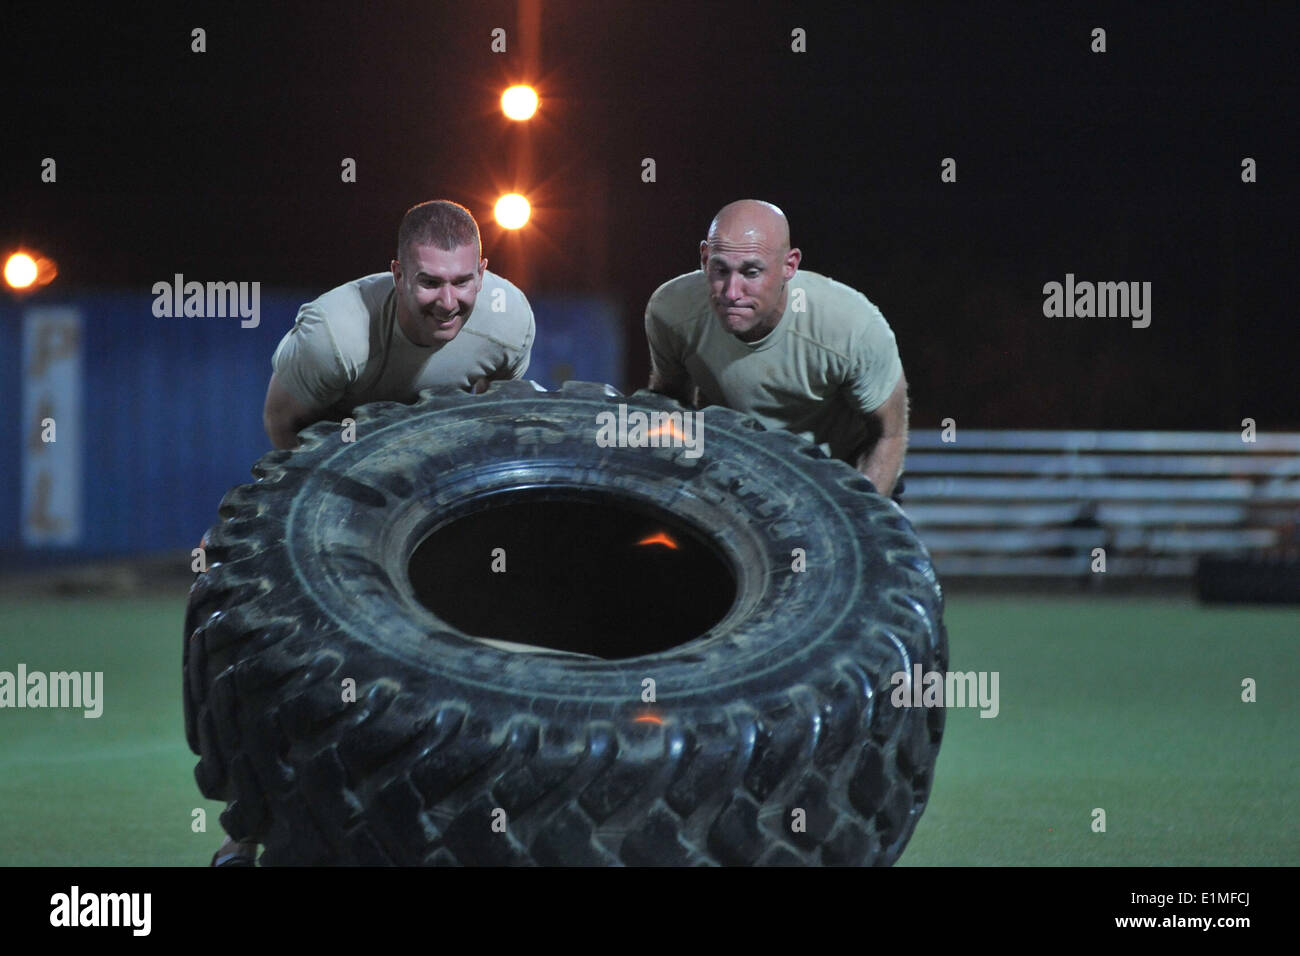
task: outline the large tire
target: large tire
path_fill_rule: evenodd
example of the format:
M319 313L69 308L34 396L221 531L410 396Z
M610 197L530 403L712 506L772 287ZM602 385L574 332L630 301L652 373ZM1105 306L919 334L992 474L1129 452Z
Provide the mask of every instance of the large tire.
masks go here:
M306 428L299 450L268 453L253 469L258 480L228 492L206 540L208 568L193 584L185 624L185 720L202 794L230 802L222 821L232 836L265 844L262 864L890 864L900 856L926 804L943 727L943 709L891 706L891 674L947 669L942 595L927 552L900 509L850 467L727 409L707 408L704 453L692 459L683 448L605 448L596 443L597 414L618 407L681 410L674 402L642 391L626 399L607 386L571 382L557 393L510 381L477 396L426 391L414 405L378 403L357 410L354 442L341 441L337 423ZM406 567L417 544L455 516L526 493L609 500L671 513L710 540L737 577L735 602L715 627L680 646L628 659L504 651L456 631L418 602ZM646 677L654 679L655 703L643 703ZM341 686L355 680L355 701L345 701ZM794 570L796 548L805 550L806 570Z

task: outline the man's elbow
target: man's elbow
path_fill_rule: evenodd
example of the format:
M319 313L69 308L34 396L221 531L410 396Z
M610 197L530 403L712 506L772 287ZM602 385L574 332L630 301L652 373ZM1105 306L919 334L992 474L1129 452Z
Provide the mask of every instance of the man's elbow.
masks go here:
M277 449L293 449L300 445L297 432L309 422L301 419L290 410L273 402L268 402L264 409L263 416L264 429L273 447Z
M691 390L687 382L668 382L656 372L652 371L647 387L650 391L667 396L685 406L691 406L690 395Z
M284 450L292 450L300 444L296 430L269 415L264 415L264 428L273 448Z
M299 445L298 432L320 418L322 413L314 407L304 406L287 391L274 373L269 383L263 410L263 421L264 429L273 446L278 449L293 449Z
M905 443L908 433L909 401L907 381L901 374L898 382L886 403L880 410L881 437L889 439L902 439Z

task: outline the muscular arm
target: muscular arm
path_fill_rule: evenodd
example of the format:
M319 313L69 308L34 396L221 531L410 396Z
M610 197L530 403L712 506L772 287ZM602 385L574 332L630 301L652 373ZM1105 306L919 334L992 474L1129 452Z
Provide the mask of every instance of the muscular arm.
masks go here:
M299 443L297 431L320 419L322 410L305 407L286 390L273 372L267 391L263 416L264 427L273 446L278 449L295 449Z
M671 397L687 408L695 407L697 391L685 369L678 344L668 332L663 322L655 316L655 298L647 306L645 321L646 333L650 351L651 367L648 390Z
M899 381L883 405L868 415L868 446L860 455L856 464L857 469L871 480L881 495L889 498L902 471L908 435L908 418L907 385L905 377L900 375Z
M669 396L688 408L695 406L694 395L695 390L688 379L673 382L666 379L658 369L652 367L648 387L652 391Z

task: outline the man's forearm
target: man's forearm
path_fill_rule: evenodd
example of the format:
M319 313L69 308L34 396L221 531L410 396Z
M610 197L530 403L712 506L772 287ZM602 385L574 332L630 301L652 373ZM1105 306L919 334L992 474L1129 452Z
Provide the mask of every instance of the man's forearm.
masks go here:
M870 479L880 494L886 497L890 496L901 473L907 444L907 435L883 436L877 440L869 451L863 453L858 459L857 468L860 472Z
M675 382L668 382L659 375L652 369L648 386L649 390L672 398L688 408L694 406L693 395L694 389L688 379Z
M867 416L866 441L857 463L857 469L872 481L878 492L886 497L890 497L902 473L909 430L907 384L905 377L901 376L890 395L878 409Z

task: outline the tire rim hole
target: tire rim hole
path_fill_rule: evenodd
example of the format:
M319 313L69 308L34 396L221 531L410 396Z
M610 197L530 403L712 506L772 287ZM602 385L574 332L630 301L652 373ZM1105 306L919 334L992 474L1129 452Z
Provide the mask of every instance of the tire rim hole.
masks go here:
M419 544L409 560L408 573L417 599L437 616L466 635L616 660L661 652L699 638L728 614L736 595L736 578L727 564L702 534L670 513L604 495L580 499L545 497L519 492L480 500L478 509L438 527Z

